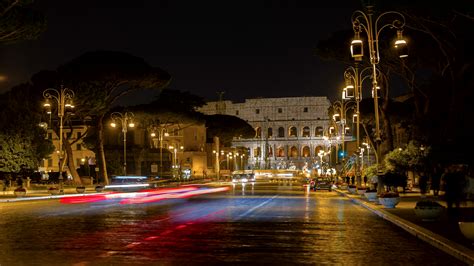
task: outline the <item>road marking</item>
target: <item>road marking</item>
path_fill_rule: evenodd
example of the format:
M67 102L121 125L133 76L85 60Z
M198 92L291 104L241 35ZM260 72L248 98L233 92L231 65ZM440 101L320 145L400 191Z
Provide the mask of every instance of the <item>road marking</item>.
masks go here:
M268 203L272 200L276 198L277 197L279 196L277 195L276 195L272 197L258 205L253 207L252 208L248 210L244 213L238 216L238 218L241 218L249 214L258 208L259 208Z

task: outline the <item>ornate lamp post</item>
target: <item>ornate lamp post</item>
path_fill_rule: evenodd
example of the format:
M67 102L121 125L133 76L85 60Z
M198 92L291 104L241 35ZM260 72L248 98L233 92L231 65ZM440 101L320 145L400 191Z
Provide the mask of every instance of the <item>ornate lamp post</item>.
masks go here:
M378 75L376 66L380 63L379 42L380 34L382 30L388 27L397 29L397 39L394 44L397 49L400 58L408 57L406 41L403 38L402 34L405 23L405 18L401 13L393 11L385 12L374 18L373 6L370 5L366 7L367 13L357 9L352 16L352 23L355 35L355 36L351 43L351 56L357 61L362 61L363 55L364 55L363 42L360 37L360 33L365 32L367 37L368 46L370 58L370 62L372 66L372 85L374 97L374 103L376 130L375 134L377 144L376 153L380 153L380 142L381 142L379 121L378 106L377 75Z
M364 145L367 149L367 166L370 166L370 144L368 143L364 143L366 142L362 143L362 145Z
M337 123L339 122L341 125L341 135L342 157L342 161L344 165L345 159L345 138L346 132L348 128L346 123L347 111L351 109L354 109L354 104L355 102L351 100L345 101L349 98L346 97L346 91L344 90L342 94L342 100L340 101L335 101L332 106L334 112L333 116L333 120ZM337 157L339 155L336 155L336 159Z
M115 112L111 114L111 117L112 121L110 125L115 128L117 126L116 121L120 121L121 123L122 131L124 136L123 139L124 144L123 155L123 171L124 175L127 175L126 166L126 137L127 129L128 127L132 128L136 125L133 122L134 114L131 112L119 113L121 112Z
M368 78L373 78L372 71L374 70L370 67L367 67L361 70L360 71L358 67L357 62L354 67L350 66L344 71L344 77L346 86L344 89L346 98L353 98L356 104L355 113L353 117L356 123L356 147L360 150L360 112L359 105L363 98L362 91L362 86L364 81ZM358 156L356 156L356 176L359 176L359 171L360 171L358 162L359 162ZM373 91L372 92L372 98L376 95L377 91ZM377 73L378 73L380 77L382 73L377 69ZM380 88L377 86L377 90Z
M43 106L47 108L47 112L51 115L51 104L50 100L54 100L57 105L57 114L59 118L59 148L58 152L59 160L59 181L60 191L63 192L63 178L62 174L63 162L63 153L62 149L63 139L63 118L67 109L73 109L72 99L75 94L71 89L65 88L62 84L59 90L49 88L43 91L43 95L46 100Z
M167 130L165 126L160 125L157 129L154 128L151 134L150 133L151 137L156 137L156 132L154 131L158 131L159 135L160 155L160 178L163 178L163 157L162 159L163 143L164 137L168 137L169 135L169 133L165 130Z

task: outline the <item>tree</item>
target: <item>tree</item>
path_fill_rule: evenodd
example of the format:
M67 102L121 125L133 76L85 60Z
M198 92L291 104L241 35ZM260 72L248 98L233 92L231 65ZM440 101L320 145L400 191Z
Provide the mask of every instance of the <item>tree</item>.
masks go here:
M203 98L192 94L188 92L183 92L178 90L164 89L155 100L147 104L138 105L127 108L129 110L133 111L138 120L145 126L154 126L176 124L204 122L204 115L196 110L198 107L202 107L205 103Z
M220 141L225 146L230 146L233 138L251 138L255 136L255 130L248 123L241 119L237 117L228 115L218 115L212 115L206 116L207 138L211 139L215 136L219 137Z
M36 39L46 28L46 21L43 15L39 13L32 8L33 0L0 0L0 42L5 43L9 43L24 40Z
M171 80L170 74L158 68L150 66L142 59L126 53L110 51L96 51L86 53L61 66L57 69L58 77L62 84L74 90L75 94L76 112L81 118L91 118L93 122L96 142L94 147L95 151L98 156L99 170L100 175L103 181L107 184L108 180L106 169L106 164L103 143L103 128L104 118L115 104L118 99L134 91L144 89L151 89L160 90L168 85Z
M3 108L0 111L0 171L18 173L22 167L32 171L37 168L41 160L45 158L54 151L54 147L49 139L45 139L45 133L44 128L38 126L41 121L41 112L38 104L38 98L30 84L22 84L12 88L12 90L0 95L0 104Z

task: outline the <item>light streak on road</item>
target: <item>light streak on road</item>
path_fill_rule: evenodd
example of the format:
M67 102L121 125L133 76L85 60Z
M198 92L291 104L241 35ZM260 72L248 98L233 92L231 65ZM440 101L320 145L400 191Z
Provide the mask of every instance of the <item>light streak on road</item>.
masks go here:
M213 193L222 192L229 190L229 187L222 187L218 188L213 188L209 189L205 188L181 193L173 193L161 194L153 196L134 198L125 199L120 202L120 204L137 204L155 202L166 199L188 198L189 197L205 194Z

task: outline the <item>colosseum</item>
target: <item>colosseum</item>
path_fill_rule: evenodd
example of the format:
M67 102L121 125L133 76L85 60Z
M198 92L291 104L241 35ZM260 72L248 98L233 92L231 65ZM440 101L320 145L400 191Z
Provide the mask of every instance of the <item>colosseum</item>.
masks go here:
M217 101L209 102L198 111L208 115L221 114L236 116L248 122L255 130L255 137L250 139L234 139L232 147L247 147L248 153L247 169L300 169L318 167L323 159L319 153L320 150L329 150L331 145L327 138L322 137L328 128L330 121L328 110L331 104L327 97L311 97L266 98L248 99L241 103L235 103L231 101Z

